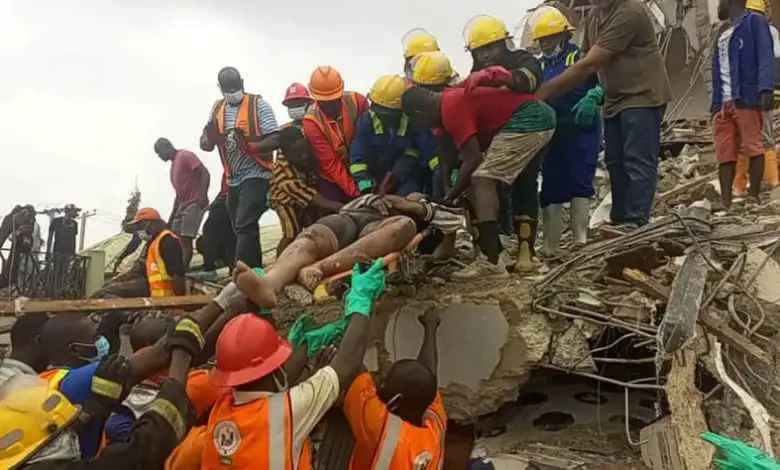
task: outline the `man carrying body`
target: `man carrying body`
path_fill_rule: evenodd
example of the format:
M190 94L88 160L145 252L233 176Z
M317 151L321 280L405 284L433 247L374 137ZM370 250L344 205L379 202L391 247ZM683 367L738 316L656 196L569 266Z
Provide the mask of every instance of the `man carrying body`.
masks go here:
M225 67L218 73L218 82L224 98L215 103L201 137L201 149L208 151L218 148L225 172L228 176L228 191L227 204L237 238L236 257L253 267L259 267L263 264L259 233L259 219L267 209L267 196L273 163L272 153L277 147L278 125L271 106L258 95L245 93L243 80L235 68Z
M296 470L311 470L311 450L308 436L319 421L337 400L340 390L347 390L361 368L366 348L372 305L386 287L381 258L363 273L357 267L353 270L351 291L346 295L345 309L348 325L331 365L325 366L303 382L288 389L288 385L302 370L306 360L305 348L294 362L292 347L267 320L250 313L240 315L229 322L219 336L216 353L216 366L211 373L213 383L224 388L209 417L203 452L203 468L230 466L237 468L282 468ZM238 265L236 281L241 286L240 278L246 275L256 279L254 272ZM251 299L252 292L243 292Z
M272 307L276 304L276 294L285 286L296 281L311 291L318 283L330 276L346 271L357 262L374 259L403 249L414 239L415 235L429 227L435 230L431 235L432 245L454 245L455 232L463 226L463 218L444 207L412 195L409 199L393 196L364 195L343 206L339 213L325 216L303 231L288 247L263 277L254 276L258 285L253 289L258 298L250 298L258 305ZM252 278L248 275L243 278Z
M309 110L303 120L304 133L315 154L318 164L317 191L327 199L343 203L361 194L348 170L350 149L355 135L358 119L368 108L366 98L358 93L344 90L344 82L338 71L330 66L318 66L312 74L309 83L309 90L316 102Z
M477 260L465 269L452 275L457 279L470 279L487 276L507 277L506 269L498 263L501 246L499 238L499 183L512 184L523 170L549 142L555 128L555 113L548 105L535 99L532 94L490 87L478 87L470 92L465 88L445 89L441 94L414 87L405 92L403 98L403 110L414 119L420 119L432 126L440 126L453 140L460 152L462 163L457 182L445 200L451 203L468 189L473 212L478 221L478 243L488 261ZM521 245L516 266L525 271L530 260ZM530 226L518 234L518 244L528 243Z
M282 228L282 237L277 248L277 258L282 252L298 235L302 229L312 224L321 216L338 212L344 204L327 199L317 191L317 161L301 130L295 126L288 126L279 133L279 143L281 151L278 155L272 178L269 199L277 214Z
M541 85L535 94L538 98L546 100L557 97L578 86L595 73L604 89L604 124L605 160L610 177L612 199L611 222L623 230L631 230L649 222L657 183L661 124L665 106L671 99L671 90L663 58L657 43L655 28L645 5L637 0L594 0L594 6L584 21L584 36L581 49L583 56L563 73Z
M371 103L368 112L363 114L358 121L356 133L350 152L350 171L361 193L395 194L405 196L417 192L425 192L437 199L443 198L437 144L436 138L430 130L410 121L408 116L401 111L401 97L407 86L405 81L401 76L388 75L379 78L374 84L368 96Z
M186 150L177 150L167 138L160 138L155 143L154 150L162 161L171 162L170 177L175 193L175 197L171 213L168 221L172 230L178 237L182 247L185 270L189 267L193 252L193 241L196 237L206 209L208 205L208 192L210 181L209 171L195 154Z

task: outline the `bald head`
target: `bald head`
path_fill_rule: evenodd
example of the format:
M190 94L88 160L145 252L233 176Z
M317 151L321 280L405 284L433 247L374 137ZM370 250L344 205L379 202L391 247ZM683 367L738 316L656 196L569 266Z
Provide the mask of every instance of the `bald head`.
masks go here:
M45 351L48 364L57 367L61 366L68 367L79 367L98 355L94 344L96 337L96 325L85 316L77 312L54 314L44 325L41 337L41 341Z
M430 127L439 126L441 121L441 94L418 86L414 86L406 90L402 96L402 108L404 113L408 115L411 119Z
M386 403L398 395L402 396L397 414L403 417L412 416L419 418L434 401L437 391L437 380L435 375L428 367L417 361L409 359L396 362L388 373L379 392L380 398Z
M133 351L136 352L146 347L152 346L155 344L168 333L173 330L173 319L167 317L146 317L136 324L132 329L129 336L130 343Z
M164 161L168 161L172 160L176 152L176 150L172 143L166 138L161 137L155 142L154 146L154 150L160 158Z
M218 82L223 93L228 93L243 90L243 80L237 69L233 67L223 67L218 74Z

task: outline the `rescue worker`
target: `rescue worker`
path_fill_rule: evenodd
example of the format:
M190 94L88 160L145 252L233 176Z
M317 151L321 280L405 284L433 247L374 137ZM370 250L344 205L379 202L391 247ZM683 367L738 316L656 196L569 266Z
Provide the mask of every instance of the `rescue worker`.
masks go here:
M367 345L369 320L373 304L385 288L385 277L381 259L377 259L365 272L356 265L352 275L352 287L345 299L345 314L349 319L344 335L332 364L321 369L299 384L288 389L289 379L303 369L307 355L303 354L301 364L285 364L292 355L292 348L267 320L251 313L239 315L227 324L218 339L215 368L211 371L213 383L226 388L215 404L209 418L203 452L203 468L218 468L229 466L236 469L265 468L282 468L294 470L307 470L311 468L311 449L307 436L337 399L341 390L347 390L360 369ZM240 285L242 275L256 276L252 271L237 265L236 282Z
M218 73L218 82L223 98L215 102L201 137L201 150L208 151L218 148L223 167L228 176L228 195L227 202L232 224L237 237L236 258L254 267L262 266L262 252L259 233L259 219L267 209L267 196L273 163L273 151L278 147L276 138L279 128L272 106L259 95L245 93L243 79L234 67L225 67Z
M204 280L215 282L218 278L216 271L219 265L232 269L235 262L236 236L230 221L230 217L227 205L227 176L223 173L220 191L208 208L208 215L203 225L202 234L196 241L196 248L203 258L203 264L200 272L190 273Z
M773 124L773 110L762 111L762 140L764 147L764 163L763 180L771 187L777 186L779 182L777 157ZM748 157L741 151L738 156L734 186L734 197L745 197L748 179ZM769 26L773 44L773 53L775 60L775 78L777 82L777 73L780 54L780 43L778 43L778 29L770 23ZM747 0L745 9L766 15L764 0ZM768 14L766 19L771 20Z
M463 270L453 274L453 278L462 280L489 277L507 277L507 270L498 262L501 249L498 216L499 209L498 192L500 184L512 184L518 176L550 141L555 128L555 111L530 93L519 93L512 90L489 87L479 87L470 92L468 88L449 88L438 94L416 86L405 91L402 99L404 111L414 119L419 119L431 126L440 126L453 140L460 152L462 162L457 183L445 198L445 203L451 204L467 190L478 222L478 243L488 261L478 259ZM518 234L518 243L522 246L514 269L519 270L531 261L521 244L528 244L530 224L526 221L520 224L522 229Z
M12 327L10 333L11 350L6 357L0 359L0 388L9 380L18 374L34 376L46 369L48 362L41 343L43 328L48 320L48 315L44 313L27 313L17 318Z
M594 0L592 8L585 19L581 49L583 57L559 75L543 84L536 92L537 97L544 100L559 96L577 87L595 73L604 88L605 100L603 104L605 160L610 176L612 203L610 218L613 225L620 231L630 231L649 222L658 178L661 124L666 105L671 99L671 89L663 57L659 49L655 27L645 4L638 0Z
M472 54L473 66L470 74L463 83L467 90L472 90L479 86L506 87L519 93L533 93L541 82L542 78L540 65L533 55L523 50L514 49L506 26L498 19L485 15L480 15L473 18L464 28L464 38L467 50ZM519 241L518 250L519 255L514 268L521 273L534 270L535 251L534 246L537 234L539 201L537 180L542 158L540 154L533 156L517 179L499 186L500 207L498 216L502 231L507 231L513 225ZM537 118L532 115L529 119ZM509 220L510 214L513 220Z
M350 171L357 184L360 191L364 194L376 191L380 194L394 194L405 196L417 192L432 194L434 198L439 199L443 196L436 139L430 129L411 122L401 110L401 97L407 86L403 78L397 75L385 75L376 80L369 93L370 109L359 118L354 140L350 150Z
M412 80L413 71L412 60L419 54L429 52L441 52L438 43L435 37L423 29L416 28L409 31L403 36L402 41L404 60L404 74L407 79Z
M563 203L571 203L571 227L575 246L586 244L589 221L590 199L596 192L593 184L601 141L601 128L599 115L599 107L603 99L603 92L594 73L589 79L573 90L548 102L556 112L557 127L545 156L542 169L542 186L540 197L544 223L543 228L544 240L543 255L554 256L558 249L563 229ZM544 81L551 80L579 60L580 49L572 40L572 28L567 18L559 10L550 8L541 14L533 26L532 36L542 51L540 59Z
M306 87L298 82L291 84L286 91L284 99L282 103L287 109L289 118L292 120L290 124L302 129L302 122L305 115L314 101Z
M424 329L422 344L416 360L406 359L395 362L378 388L369 372L362 372L349 387L344 400L343 410L356 440L350 468L355 469L441 469L443 464L446 427L446 416L441 395L437 389L437 370L438 358L436 334L440 323L438 307L433 307L417 318Z
M147 242L145 260L146 274L149 296L158 297L186 295L185 271L182 249L177 236L170 230L166 228L166 224L157 210L150 208L141 208L134 219L127 224L126 231L136 233L141 240Z
M749 160L748 169L750 183L749 196L757 204L764 170L764 144L762 140L762 112L770 112L773 106L774 76L774 58L771 35L766 17L762 14L746 10L745 0L721 0L718 5L718 18L727 22L718 34L713 53L712 79L713 87L711 110L713 114L713 131L718 161L722 203L726 209L730 206L739 149L743 149Z
M344 91L344 82L338 71L330 66L319 66L312 72L309 83L309 91L316 102L304 117L303 124L304 133L317 159L318 165L318 173L317 188L319 193L327 199L332 201L345 202L361 193L348 170L350 148L355 135L358 120L368 107L366 97L354 91Z

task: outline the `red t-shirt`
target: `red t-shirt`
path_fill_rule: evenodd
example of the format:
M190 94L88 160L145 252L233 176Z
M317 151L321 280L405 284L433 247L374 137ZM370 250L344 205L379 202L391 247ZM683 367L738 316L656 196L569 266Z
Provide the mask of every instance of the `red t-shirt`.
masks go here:
M182 207L197 200L201 189L201 181L200 176L196 170L202 166L202 162L194 153L184 150L178 150L174 156L170 171L171 182L174 188L179 206Z
M464 88L447 88L442 92L441 103L442 127L452 138L456 146L460 149L472 136L476 135L482 150L486 150L495 134L504 126L519 106L525 102L534 99L534 95L514 92L506 89L487 87L478 87L470 93L466 93Z

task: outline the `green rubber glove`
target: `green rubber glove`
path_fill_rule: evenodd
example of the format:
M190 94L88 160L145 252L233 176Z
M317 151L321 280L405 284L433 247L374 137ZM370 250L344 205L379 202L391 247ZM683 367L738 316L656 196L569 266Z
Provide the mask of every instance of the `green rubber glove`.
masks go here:
M339 343L345 331L348 324L348 317L341 318L308 331L304 334L307 346L307 353L310 358L314 356L327 346L334 345Z
M303 314L298 317L290 329L287 338L291 345L296 349L302 345L305 341L305 333L315 328L314 320L313 317L307 314Z
M265 307L259 307L259 311L257 313L261 315L266 315L271 316L271 310ZM253 272L259 276L265 276L265 272L262 267L257 267L252 269Z
M720 469L727 470L780 470L780 465L761 451L742 442L726 438L715 433L710 432L706 432L699 435L702 439L712 444L718 448L718 457L714 461L715 466Z
M587 92L585 96L581 98L578 102L572 109L574 116L574 122L579 126L589 125L593 123L598 113L598 109L603 99L603 89L600 85L596 85Z
M383 258L378 258L365 272L361 272L359 264L354 264L351 280L351 287L349 291L346 295L345 306L345 315L349 316L354 313L358 313L366 316L370 316L373 303L379 296L385 288L385 273L383 269Z
M358 180L357 184L358 188L361 192L361 193L365 193L370 192L374 185L372 181L370 180L362 179L364 180Z

